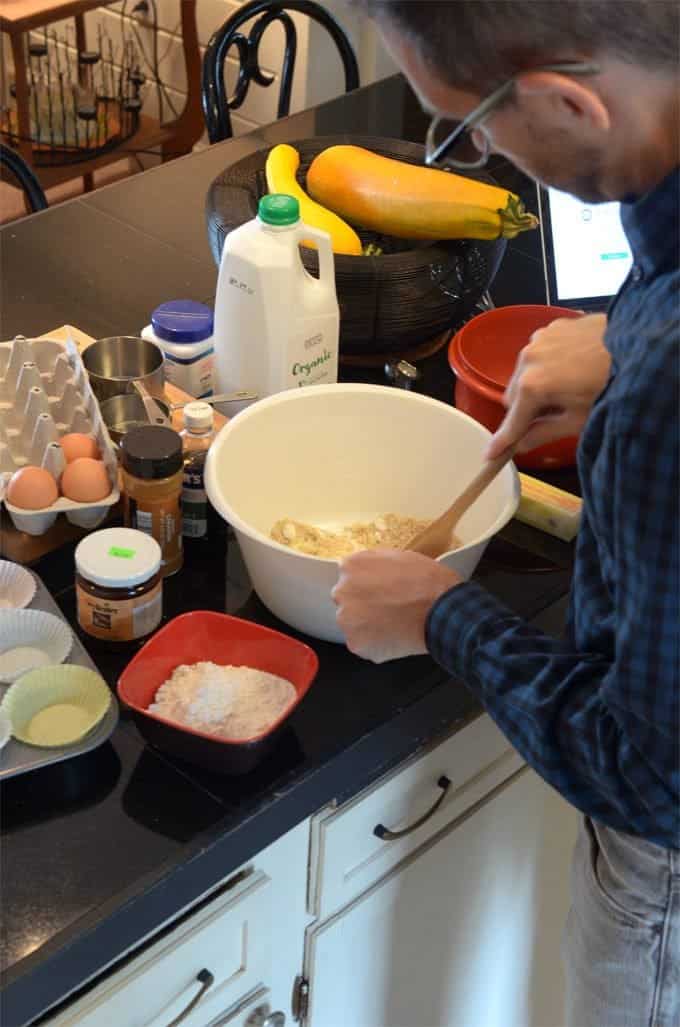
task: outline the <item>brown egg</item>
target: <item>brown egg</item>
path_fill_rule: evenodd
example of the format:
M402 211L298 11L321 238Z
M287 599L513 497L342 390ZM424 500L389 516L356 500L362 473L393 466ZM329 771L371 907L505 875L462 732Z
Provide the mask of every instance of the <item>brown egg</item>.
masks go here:
M98 446L92 437L83 433L71 433L63 436L59 441L67 463L70 463L78 458L87 457L100 460L101 456Z
M76 502L89 503L96 502L108 496L111 491L111 483L105 466L101 461L86 457L80 457L67 465L61 477L61 491L65 497Z
M32 510L42 509L51 506L58 498L58 491L57 484L53 476L45 469L34 466L25 466L14 473L9 482L7 490L7 498L10 504L23 509Z

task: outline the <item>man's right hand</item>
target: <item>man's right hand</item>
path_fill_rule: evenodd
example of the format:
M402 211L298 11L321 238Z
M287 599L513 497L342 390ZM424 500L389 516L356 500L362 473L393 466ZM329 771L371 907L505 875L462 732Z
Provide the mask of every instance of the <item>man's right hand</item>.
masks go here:
M517 451L524 452L560 438L579 434L587 418L594 401L607 383L611 360L603 342L607 319L603 313L573 318L560 318L534 333L529 343L521 352L503 399L507 414L490 442L487 454L489 459L499 455L509 446L521 440Z

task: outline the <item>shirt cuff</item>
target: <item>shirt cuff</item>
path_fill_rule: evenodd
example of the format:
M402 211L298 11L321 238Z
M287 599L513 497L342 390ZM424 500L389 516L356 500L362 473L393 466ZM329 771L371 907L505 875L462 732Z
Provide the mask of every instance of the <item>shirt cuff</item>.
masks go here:
M518 619L511 611L481 586L473 582L465 582L453 587L436 600L429 612L425 627L425 638L428 650L437 663L454 675L468 681L474 677L473 664L475 651L482 638L486 639L502 632L508 624L508 619Z

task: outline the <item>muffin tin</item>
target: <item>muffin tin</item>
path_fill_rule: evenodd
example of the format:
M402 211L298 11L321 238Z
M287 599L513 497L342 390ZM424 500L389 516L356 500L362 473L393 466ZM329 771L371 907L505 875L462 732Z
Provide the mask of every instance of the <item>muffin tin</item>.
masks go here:
M119 706L114 695L105 715L98 725L81 740L70 745L56 748L43 748L27 744L11 737L0 751L0 782L20 774L74 757L94 749L106 742L115 729L119 718ZM29 572L35 579L36 591L29 609L46 611L65 621L64 616L42 581L33 572ZM78 637L74 636L71 650L66 661L66 665L75 665L98 671ZM0 684L0 698L4 697L9 687ZM0 717L0 743L3 726Z
M13 341L0 343L0 503L4 502L15 528L31 535L43 535L62 512L72 524L91 530L102 522L119 498L116 454L75 342L46 339L27 339L18 335ZM35 511L21 509L9 503L6 497L8 481L16 470L27 465L42 466L58 480L65 466L65 458L59 443L60 437L71 432L91 434L95 438L108 473L112 491L106 498L95 503L78 503L61 496L49 507Z

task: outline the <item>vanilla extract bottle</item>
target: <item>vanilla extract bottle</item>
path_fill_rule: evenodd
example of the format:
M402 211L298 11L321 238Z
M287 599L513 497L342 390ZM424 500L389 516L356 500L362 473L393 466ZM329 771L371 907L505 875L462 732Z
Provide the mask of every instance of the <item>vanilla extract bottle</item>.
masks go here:
M218 518L209 501L206 493L204 475L207 452L215 436L213 409L209 404L201 401L193 401L184 406L184 428L181 432L184 464L182 494L182 533L185 540L204 540L216 532Z

